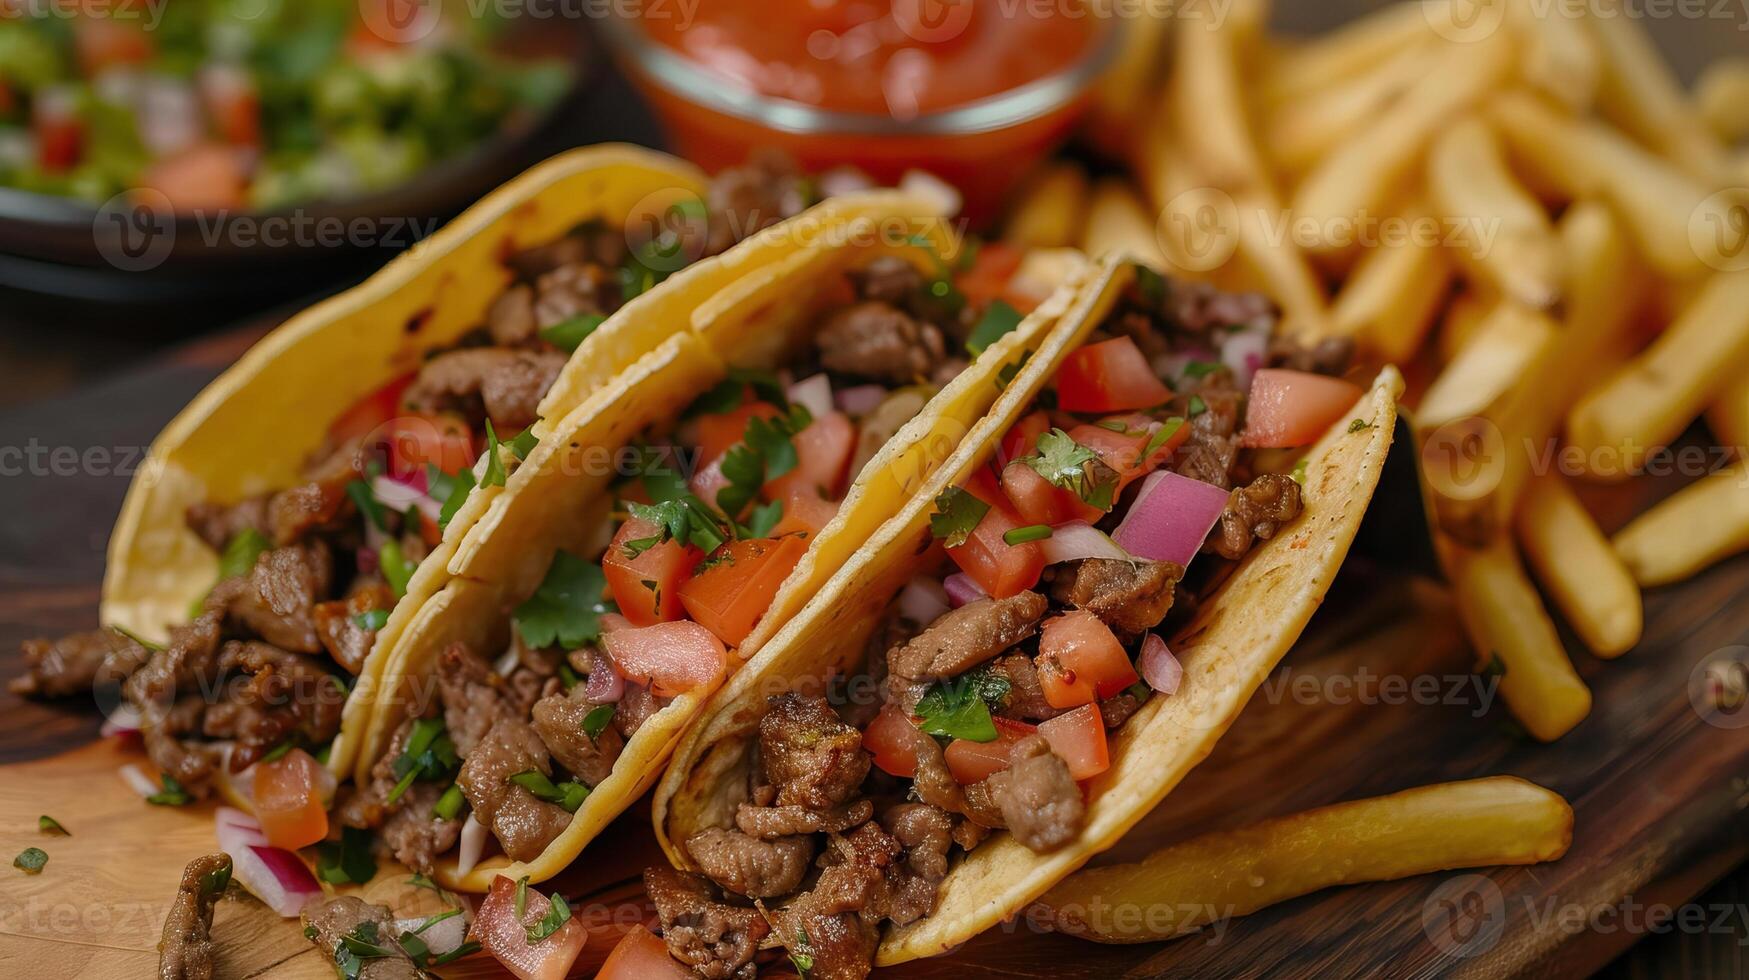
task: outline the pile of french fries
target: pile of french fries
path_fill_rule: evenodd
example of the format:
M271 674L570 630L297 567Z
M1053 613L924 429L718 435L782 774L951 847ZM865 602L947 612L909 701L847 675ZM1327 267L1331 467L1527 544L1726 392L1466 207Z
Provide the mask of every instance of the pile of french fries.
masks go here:
M1306 341L1350 337L1364 361L1404 367L1436 547L1480 664L1500 672L1504 699L1525 730L1544 742L1564 735L1588 715L1592 696L1570 660L1545 598L1595 657L1619 657L1640 640L1643 589L1678 582L1749 546L1749 150L1732 147L1749 139L1749 58L1711 65L1690 94L1659 56L1632 10L1608 0L1571 4L1510 0L1400 2L1315 39L1270 36L1268 0L1236 0L1225 17L1179 16L1151 58L1126 57L1099 106L1131 106L1124 152L1132 179L1091 180L1071 163L1044 172L1015 208L1010 232L1029 244L1127 250L1178 276L1267 293L1282 307L1284 326ZM1565 850L1559 810L1534 787L1479 781L1329 808L1174 845L1139 864L1081 872L1060 885L1039 906L1060 928L1109 943L1169 938L1198 922L1118 936L1065 916L1060 909L1094 894L1127 901L1224 904L1242 912L1331 884L1507 861L1494 850L1517 839L1524 860L1549 860ZM1707 447L1684 468L1710 470L1608 536L1575 492L1573 481L1622 483L1675 460L1667 450L1704 417ZM1232 865L1277 861L1267 889L1238 888ZM1409 821L1402 841L1376 839L1368 823L1383 814ZM1408 804L1409 799L1453 806L1462 826Z
M1270 36L1267 0L1236 0L1220 18L1203 5L1186 6L1169 30L1142 32L1157 48L1151 57L1127 56L1100 103L1127 135L1131 179L1090 180L1076 164L1058 164L1036 179L1013 212L1008 234L1027 244L1126 249L1179 276L1267 293L1282 306L1285 328L1308 340L1351 337L1364 361L1404 367L1439 550L1482 664L1495 664L1507 703L1526 730L1543 741L1559 738L1587 716L1591 696L1565 652L1544 596L1596 657L1617 657L1641 636L1641 589L1677 582L1749 546L1749 464L1724 465L1749 445L1749 152L1730 145L1749 138L1749 58L1711 65L1691 95L1659 57L1631 7L1504 0L1400 2L1315 39ZM1715 469L1608 537L1575 495L1570 480L1618 482L1679 461L1666 450L1704 415L1713 451L1687 457L1686 469Z

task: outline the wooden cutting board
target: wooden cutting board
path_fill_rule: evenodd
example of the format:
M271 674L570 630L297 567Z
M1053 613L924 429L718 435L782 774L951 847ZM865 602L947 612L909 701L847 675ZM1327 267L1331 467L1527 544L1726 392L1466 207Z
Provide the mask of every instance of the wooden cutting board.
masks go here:
M1528 868L1434 875L1332 891L1296 900L1175 943L1108 947L1037 932L1023 920L981 936L955 955L887 971L893 977L1034 977L1338 975L1585 975L1645 935L1645 927L1611 925L1649 905L1686 903L1749 855L1749 727L1708 724L1690 700L1691 681L1707 661L1749 643L1749 559L1730 562L1688 583L1648 595L1646 639L1629 655L1608 664L1577 652L1574 659L1596 696L1592 716L1563 740L1545 747L1520 735L1499 703L1485 703L1469 679L1471 659L1447 601L1436 586L1359 557L1350 563L1307 637L1206 763L1104 860L1127 860L1200 830L1436 781L1506 773L1530 779L1566 795L1577 813L1573 850L1560 862ZM115 775L131 750L97 739L98 714L88 705L40 705L0 694L0 858L37 845L51 855L43 875L30 877L0 866L0 972L45 980L150 976L162 916L184 862L217 846L205 812L146 806ZM0 547L0 677L16 674L20 639L94 625L103 544L128 478L118 467L81 466L71 473L46 465L0 482ZM0 414L0 443L127 453L149 438L238 348L236 337L60 400ZM332 970L291 924L244 896L219 906L220 977L331 978ZM656 855L644 814L633 811L558 882L565 894L623 923L641 914L629 884ZM1470 912L1494 937L1458 955L1429 938L1422 917L1446 905ZM1621 523L1645 502L1641 489L1589 494L1607 526ZM1440 685L1432 702L1380 685L1386 676ZM43 837L35 827L42 812L65 823L73 837ZM447 976L501 976L485 960L446 969ZM605 953L606 941L592 945L577 971L585 976ZM385 873L376 887L389 896L404 893L398 873Z

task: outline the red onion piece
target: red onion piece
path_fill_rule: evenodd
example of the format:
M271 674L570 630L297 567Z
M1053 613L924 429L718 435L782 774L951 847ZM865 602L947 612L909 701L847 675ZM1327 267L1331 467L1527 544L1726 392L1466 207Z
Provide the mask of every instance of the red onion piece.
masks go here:
M458 876L465 876L478 864L483 854L488 831L486 826L479 821L471 811L463 826L460 836L458 855L457 872Z
M928 625L951 609L949 596L940 582L932 577L920 577L908 583L900 593L898 599L898 610L902 617L920 625Z
M139 733L143 720L141 714L133 704L124 702L108 712L100 728L100 734L104 737L120 737Z
M1116 543L1132 555L1150 560L1169 561L1188 567L1225 509L1229 491L1168 471L1159 471L1146 478L1137 498L1112 536Z
M309 900L322 896L321 887L302 860L293 852L270 845L257 822L242 811L221 806L215 813L215 828L220 846L232 859L234 878L282 917L296 917Z
M595 668L590 671L584 689L584 699L593 704L617 703L625 693L625 680L612 666L604 656L596 659Z
M1070 521L1053 527L1051 536L1038 541L1048 564L1092 558L1109 558L1128 561L1132 556L1114 542L1111 537L1084 521Z
M471 916L464 909L463 914L451 916L432 924L418 935L433 955L444 955L460 947L466 940ZM428 920L424 917L396 920L394 935L417 930Z
M1183 667L1170 651L1164 640L1156 634L1148 633L1144 638L1138 661L1138 671L1149 687L1162 694L1169 695L1176 693L1182 679Z
M870 414L879 407L889 394L887 389L879 385L861 385L843 389L836 392L834 396L837 407L847 414L858 417Z
M439 520L442 512L442 504L431 497L422 489L384 474L376 477L370 483L371 494L387 508L402 514L411 506L417 506L421 513L435 522ZM423 474L417 474L415 478L422 482L426 479Z
M830 413L834 406L832 391L829 379L826 374L820 373L788 386L787 396L791 403L803 405L814 419L820 418Z
M1248 388L1255 371L1264 365L1269 339L1269 329L1246 328L1228 336L1222 346L1221 360L1235 376L1241 388Z
M988 595L981 586L964 573L955 573L944 578L943 585L951 604L956 608Z

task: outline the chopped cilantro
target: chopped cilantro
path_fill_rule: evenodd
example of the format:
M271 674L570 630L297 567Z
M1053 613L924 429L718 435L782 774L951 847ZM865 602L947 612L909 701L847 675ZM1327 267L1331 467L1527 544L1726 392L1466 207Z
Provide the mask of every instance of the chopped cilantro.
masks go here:
M1493 652L1485 665L1481 668L1481 675L1489 677L1504 677L1507 672L1507 665L1497 652Z
M1103 511L1111 508L1116 488L1115 475L1101 463L1096 453L1076 442L1061 429L1054 428L1039 435L1035 453L1020 460L1053 485L1074 493L1084 502ZM1099 479L1090 474L1090 467L1099 475Z
M200 888L201 895L209 895L221 893L230 885L233 869L228 857L223 865L209 872L203 877Z
M624 544L628 558L633 558L652 547L671 539L690 544L707 553L712 551L731 538L732 529L727 527L727 522L690 493L675 499L652 505L628 504L629 512L639 519L659 526L661 530L654 539L639 539Z
M1130 434L1130 431L1126 423L1116 420L1102 420L1095 423L1098 427L1121 434Z
M509 781L521 786L539 799L556 804L573 814L590 794L589 788L580 783L569 781L554 784L548 776L536 769L529 769L510 776Z
M532 945L542 942L563 927L571 918L571 911L565 899L555 891L549 897L549 909L545 916L533 925L526 927L527 941Z
M296 738L288 738L279 743L259 760L263 762L273 762L286 756L296 745Z
M437 718L424 718L414 722L404 748L392 765L392 772L399 780L387 798L387 803L394 804L415 780L436 781L452 777L461 764L453 742L447 733L443 719Z
M385 533L389 530L384 509L376 498L369 485L360 479L348 482L345 489L347 494L373 527ZM227 544L227 551L231 550Z
M33 875L40 874L48 859L46 852L37 847L28 847L18 854L13 863L15 867L27 874Z
M573 352L605 321L606 317L596 314L578 314L540 330L539 334L542 339L567 352Z
M71 836L70 832L53 817L42 814L39 818L39 831L43 833L58 836Z
M1138 263L1133 266L1135 273L1137 290L1144 299L1157 309L1165 302L1167 287L1166 280L1160 273L1148 266Z
M1348 433L1357 433L1372 428L1374 424L1371 422L1361 418L1355 418L1350 423L1347 429Z
M965 344L968 351L975 357L1016 329L1024 317L1011 305L999 299L991 302L972 331Z
M439 955L432 959L431 966L443 966L482 950L481 943L472 940L468 940L450 952Z
M605 576L600 566L560 550L555 555L540 586L532 596L516 608L513 617L523 641L533 648L545 648L557 644L567 649L577 649L600 638L600 615L608 610L603 597Z
M998 391L1004 390L1017 377L1019 372L1029 361L1032 351L1023 351L1019 358L1002 366L998 371L995 380L995 385Z
M926 734L980 742L992 742L998 737L991 715L990 704L1000 705L1010 692L1010 686L1006 678L986 668L980 668L954 679L938 681L929 688L918 702L915 712L922 719L919 726Z
M122 625L115 624L108 627L113 631L126 638L153 652L161 652L167 649L165 645L147 640Z
M379 562L383 574L397 599L405 597L409 583L417 569L417 563L405 557L398 541L391 539L384 542L379 549Z
M485 424L487 444L484 454L486 461L486 469L479 482L479 486L505 486L507 481L507 475L500 451L501 445L493 428L491 421L487 420Z
M803 405L791 405L785 414L768 420L757 416L748 419L742 440L723 454L720 467L728 485L719 490L715 503L726 515L737 516L753 501L764 484L792 471L800 460L791 438L812 424L812 415Z
M415 873L408 878L407 883L412 887L428 889L444 895L444 889L432 879L423 873Z
M516 919L520 921L526 914L527 893L530 880L530 876L524 875L515 882L514 900L513 905Z
M781 407L787 407L788 403L785 387L774 373L757 369L730 368L727 377L694 400L684 413L688 417L700 414L724 414L738 407L743 403L747 391L750 387L757 398Z
M1041 524L1035 524L1012 529L1004 533L1003 539L1006 544L1013 546L1049 538L1052 534L1052 529L1049 525Z
M800 974L804 977L814 968L815 960L811 943L805 928L798 928L794 948L789 951L789 958Z
M161 774L162 791L145 797L147 802L154 805L167 806L184 806L192 802L193 798L174 778L167 774Z
M681 499L689 494L687 481L678 468L660 460L662 453L649 447L643 447L638 472L642 486L652 501L658 503Z
M472 470L464 468L450 479L450 484L441 509L438 524L445 529L459 511L476 484Z
M538 445L539 439L533 432L532 426L521 431L509 444L512 452L518 460L526 460L528 456Z
M1187 411L1187 415L1192 418L1204 413L1209 410L1206 403L1199 395L1192 395L1189 400Z
M353 616L352 620L358 627L367 631L379 631L385 626L390 614L388 610L374 609Z
M249 574L262 554L271 549L272 544L261 532L251 527L247 527L234 534L227 542L219 560L219 580L223 580ZM354 485L364 488L368 498L368 487L358 481L353 481L348 486L349 495ZM370 503L375 504L373 497Z
M567 691L584 680L568 662L561 662L559 666L559 676L564 687Z
M1162 446L1177 434L1186 421L1180 417L1174 416L1165 420L1149 439L1141 455L1141 459L1145 460L1156 452Z
M597 738L613 720L616 709L614 704L602 704L590 710L585 716L581 724L581 728L592 740Z
M952 548L962 546L990 508L988 504L960 487L950 487L938 496L935 501L936 511L930 518L930 528L933 536L944 540L947 547Z
M369 831L344 825L340 841L324 841L317 845L317 875L322 881L332 884L356 883L361 884L369 882L376 874L376 863L371 853Z
M1303 487L1305 485L1307 477L1308 459L1303 456L1296 464L1290 475L1291 479Z
M1222 369L1224 364L1217 362L1192 360L1185 364L1181 372L1183 376L1190 378L1202 378Z
M748 538L766 538L781 520L783 515L783 501L773 500L766 504L755 506L745 527Z
M465 796L459 786L451 784L433 807L434 816L443 820L453 820L457 818L465 801Z

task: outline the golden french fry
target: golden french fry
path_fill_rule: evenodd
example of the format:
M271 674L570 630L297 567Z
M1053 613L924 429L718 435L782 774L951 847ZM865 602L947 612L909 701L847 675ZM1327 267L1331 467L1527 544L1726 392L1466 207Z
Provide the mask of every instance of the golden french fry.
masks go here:
M1518 541L1537 578L1562 611L1569 624L1596 656L1617 657L1637 643L1643 627L1642 597L1637 583L1564 479L1552 471L1537 477L1527 486L1515 518Z
M1668 162L1712 190L1724 185L1726 170L1724 147L1709 129L1637 18L1615 8L1587 20L1603 58L1603 75L1597 103L1605 115ZM1616 6L1608 0L1599 0L1608 8Z
M1703 70L1696 85L1695 97L1700 115L1716 137L1728 143L1737 143L1749 137L1749 57L1737 56L1714 61ZM1741 173L1733 169L1733 174Z
M1546 315L1510 301L1501 301L1451 362L1428 389L1415 413L1416 425L1427 431L1472 416L1482 416L1516 388L1528 367L1559 339L1557 327Z
M1427 3L1403 2L1392 4L1321 35L1275 57L1256 89L1260 103L1272 107L1306 98L1313 93L1365 73L1406 46L1433 37L1431 25L1446 5L1442 0Z
M1081 938L1104 943L1152 942L1189 934L1218 919L1249 914L1271 905L1334 886L1383 881L1460 868L1532 864L1560 859L1572 843L1572 808L1558 794L1514 776L1496 776L1420 787L1380 797L1351 801L1270 819L1236 829L1213 832L1159 850L1139 862L1080 870L1049 890L1027 914L1029 920Z
M1546 309L1559 299L1562 278L1560 245L1545 210L1512 175L1496 136L1484 122L1470 116L1445 130L1433 143L1427 163L1428 190L1434 209L1459 230L1454 243L1456 257L1477 276L1490 281L1506 296L1533 309Z
M1702 478L1646 511L1616 534L1611 543L1641 586L1649 588L1681 581L1723 559L1749 549L1749 460Z
M1363 216L1381 214L1403 187L1433 137L1455 117L1477 103L1506 79L1512 69L1512 46L1509 38L1498 34L1474 43L1442 45L1440 57L1432 59L1425 74L1366 128L1323 159L1303 180L1295 193L1292 212L1307 223L1317 238L1306 246L1316 254L1329 255L1347 251L1355 244L1348 232Z
M1144 205L1127 183L1117 178L1104 178L1094 184L1087 212L1087 221L1081 244L1084 251L1090 256L1097 257L1112 251L1120 251L1163 271L1170 269L1155 232L1155 224Z
M1509 522L1520 491L1534 469L1550 469L1556 450L1555 436L1566 413L1596 379L1605 377L1632 353L1634 317L1648 291L1648 281L1620 223L1606 206L1591 200L1572 206L1558 227L1568 278L1564 321L1555 339L1524 367L1518 385L1454 432L1433 436L1435 440L1476 432L1482 452L1423 458L1437 521L1442 529L1464 543L1479 546L1497 536Z
M1622 212L1646 256L1655 268L1674 279L1689 279L1726 266L1743 243L1741 234L1731 241L1709 242L1707 235L1726 235L1741 224L1733 209L1745 206L1731 195L1709 193L1709 187L1601 123L1569 119L1524 92L1508 92L1495 99L1489 107L1490 116L1515 152L1515 158L1534 169L1540 183L1557 186L1573 199L1604 195Z
M1430 37L1416 39L1362 74L1307 93L1304 97L1279 104L1268 112L1261 127L1261 142L1278 171L1295 176L1309 171L1333 149L1352 138L1425 73L1429 53L1434 50Z
M1645 454L1670 442L1734 381L1742 377L1749 355L1749 271L1716 273L1685 311L1651 346L1578 402L1567 418L1567 439L1587 457L1620 459L1626 465L1593 471L1603 478L1626 478Z
M1544 4L1534 0L1512 0L1507 11L1508 21L1521 41L1520 72L1526 83L1571 111L1584 111L1592 105L1600 87L1603 70L1601 52L1582 19L1583 9L1570 10L1562 4Z
M1590 712L1591 694L1573 668L1555 628L1508 539L1503 537L1481 549L1467 549L1446 540L1439 541L1440 551L1459 611L1474 648L1488 665L1498 661L1501 691L1514 716L1534 738L1550 742L1571 730Z
M1450 285L1452 273L1436 220L1420 206L1406 210L1401 221L1411 234L1364 252L1331 306L1332 332L1355 338L1359 345L1376 353L1383 360L1402 364L1415 356Z
M1021 191L1004 227L1003 240L1022 247L1055 248L1077 244L1081 241L1081 225L1087 214L1089 180L1084 170L1072 161L1047 164Z
M1139 121L1146 118L1150 101L1156 96L1164 70L1164 52L1174 16L1152 4L1144 5L1142 15L1125 19L1118 54L1094 89L1083 134L1104 155L1119 161L1132 156Z
M1749 459L1749 375L1742 380L1735 382L1718 397L1707 411L1707 422L1715 437L1721 445L1731 448L1739 458Z
M1484 284L1466 284L1466 288L1451 300L1439 325L1437 349L1440 361L1452 361L1474 335L1477 328L1486 321L1500 301L1500 297Z

